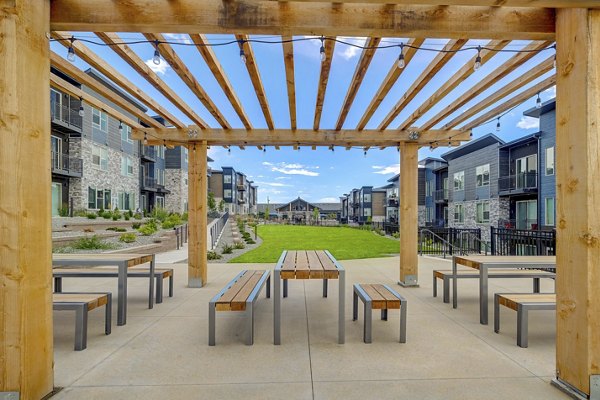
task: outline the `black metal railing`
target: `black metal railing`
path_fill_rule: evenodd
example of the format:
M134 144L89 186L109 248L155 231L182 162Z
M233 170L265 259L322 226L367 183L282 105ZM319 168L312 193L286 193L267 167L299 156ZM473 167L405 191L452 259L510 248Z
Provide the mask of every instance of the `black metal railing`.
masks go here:
M142 186L145 188L149 188L153 189L157 188L157 182L156 178L147 176L144 176L142 179Z
M469 254L480 254L486 252L486 245L481 238L481 229L477 228L425 227L419 227L419 238L418 249L420 254L437 255L441 255L445 257L447 255L460 254L464 255Z
M81 175L83 167L83 162L81 158L73 157L66 153L51 152L51 164L53 172L62 172L64 173Z
M398 198L394 196L395 197L388 197L387 200L387 206L390 207L398 207L399 205L399 200Z
M504 176L499 178L498 180L499 192L507 192L537 189L537 173L533 172L529 172L527 173L521 173L514 175Z
M502 219L498 220L498 228L514 229L523 230L538 230L539 227L537 219Z
M71 108L60 103L54 100L51 100L51 116L54 121L60 121L68 125L81 129L82 125L83 118L79 114L79 109Z
M156 151L154 146L148 146L141 144L141 152L144 157L151 159L156 159Z
M448 189L439 189L434 191L434 200L437 201L447 201L449 197L449 193Z
M183 245L183 244L188 242L188 224L185 224L178 227L172 228L175 230L176 240L176 249L179 250Z
M556 255L556 230L551 230L547 231L537 230L512 229L491 227L491 231L490 235L491 241L491 251L492 255Z
M229 213L227 212L219 218L218 221L211 226L210 231L211 249L215 249L222 232L227 222L229 217Z

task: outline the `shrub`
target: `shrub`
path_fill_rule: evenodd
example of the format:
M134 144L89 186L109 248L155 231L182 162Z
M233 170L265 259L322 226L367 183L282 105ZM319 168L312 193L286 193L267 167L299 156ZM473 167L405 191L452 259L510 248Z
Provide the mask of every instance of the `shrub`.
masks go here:
M120 236L119 241L126 243L132 243L136 241L136 237L135 233L125 233Z
M102 217L104 213L104 209L102 208L100 208L97 212L98 216L101 217Z
M134 216L133 212L131 209L127 211L126 216L128 216L130 218Z
M392 232L392 237L393 237L397 239L399 239L400 235L399 232L394 232L393 234Z
M245 239L246 243L249 244L255 244L256 242L252 239Z
M96 219L97 217L97 215L93 213L87 213L86 216L88 219Z
M113 249L117 247L113 244L104 242L96 235L92 235L94 236L80 238L71 245L74 249L87 250L95 250L99 249L104 250Z
M188 212L184 212L181 217L182 220L184 221L188 221L188 216L189 218Z
M112 212L110 211L105 211L104 213L103 211L102 217L105 219L111 219L112 217Z
M132 223L132 227L133 229L137 229L140 228L141 224L142 223L136 222L134 223Z
M221 259L222 257L221 255L214 251L208 251L207 254L207 259L210 260L214 260Z
M130 215L128 214L124 214L124 219L127 221L131 220L130 219Z
M79 210L75 210L73 214L74 217L87 217L88 212L84 209L77 209Z
M112 217L113 220L115 221L119 220L121 216L119 215L113 214Z
M183 220L182 222L180 215L178 213L174 213L167 217L165 221L162 224L162 228L165 229L170 229L176 226L183 224Z
M242 242L238 242L234 244L233 248L236 249L243 249L245 248L245 244Z
M140 213L136 213L135 212L134 217L137 220L141 220L143 217L144 216Z
M231 254L233 251L233 247L231 245L225 244L222 247L222 253L225 254Z
M149 236L153 234L157 231L157 229L150 225L144 224L146 225L141 226L138 230L141 234L145 236Z
M152 213L152 217L160 221L161 222L165 221L168 216L168 213L164 208L160 207L155 207Z
M210 218L218 218L220 217L220 213L218 211L214 210L210 210L209 212L208 210L207 216Z
M58 209L59 216L62 217L68 217L69 215L69 208L67 204L65 203L63 206Z

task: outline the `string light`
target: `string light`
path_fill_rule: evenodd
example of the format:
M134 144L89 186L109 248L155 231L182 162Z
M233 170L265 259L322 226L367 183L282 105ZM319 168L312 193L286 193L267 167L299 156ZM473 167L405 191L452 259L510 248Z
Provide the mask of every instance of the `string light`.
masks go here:
M553 60L553 66L556 70L557 64L557 59L556 48L556 44L555 44L551 46L553 47L552 48L556 51L555 52Z
M231 152L231 148L226 149L228 150L228 156L230 156Z
M166 151L167 148L166 140L164 140L163 138L163 146Z
M83 100L80 96L80 103L79 112L78 112L80 117L84 117L85 113L83 105Z
M196 151L196 145L194 142L193 149L194 154Z
M404 47L404 43L400 43L400 52L399 57L397 62L397 66L399 69L403 69L405 66L405 58L403 49Z
M477 49L477 56L475 60L474 69L476 72L481 66L482 59L481 56L481 46L478 46Z
M367 156L367 150L364 150L364 154L363 152L365 159Z
M321 40L320 55L321 62L324 62L326 59L326 57L324 43L325 38L322 35L320 39Z
M497 120L496 129L496 131L499 132L501 128L500 119L499 117Z
M159 50L159 42L157 39L154 43L155 45L155 49L152 61L155 65L160 65L161 61L161 56Z
M245 64L247 60L243 46L244 46L244 41L245 40L241 39L239 41L239 46L240 50L239 53L241 62Z
M334 152L334 146L332 145L328 148L333 152Z
M119 121L119 126L118 128L120 133L122 133L123 129L123 126L122 121Z
M147 135L148 134L144 133L144 139L143 141L144 145L148 145L148 142Z
M263 153L266 153L266 149L267 147L265 144L263 148Z
M538 108L538 109L542 107L542 101L540 95L540 94L538 91L536 102L536 108Z
M67 55L67 60L71 62L75 62L76 57L75 52L73 46L73 44L76 39L75 39L73 35L69 40L70 40L70 44L68 48Z

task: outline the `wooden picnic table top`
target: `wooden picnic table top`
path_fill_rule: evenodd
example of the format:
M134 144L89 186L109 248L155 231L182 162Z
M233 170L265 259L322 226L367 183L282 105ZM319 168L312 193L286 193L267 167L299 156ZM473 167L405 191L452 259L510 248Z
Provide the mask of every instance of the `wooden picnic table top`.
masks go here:
M482 264L487 264L501 266L513 266L517 267L532 266L550 266L555 267L556 263L556 256L485 256L475 255L473 256L454 256L454 261L458 264L473 268L479 269Z
M129 267L153 261L154 254L117 254L95 253L85 253L83 254L53 254L52 259L53 267L57 267L67 265L74 265L78 264L83 265L101 265L108 266L126 262Z
M277 268L281 268L281 279L337 279L339 276L339 268L334 259L329 253L322 250L291 250L287 252L283 261Z

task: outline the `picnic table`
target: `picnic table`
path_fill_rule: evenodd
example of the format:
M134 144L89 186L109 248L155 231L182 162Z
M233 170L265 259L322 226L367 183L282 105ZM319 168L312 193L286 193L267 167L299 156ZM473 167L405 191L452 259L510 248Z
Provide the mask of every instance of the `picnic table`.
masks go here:
M488 325L488 270L493 268L512 269L541 269L545 268L552 269L556 268L556 256L453 256L452 266L453 282L452 288L453 308L457 308L457 281L454 277L457 273L457 265L462 265L479 270L480 324Z
M153 309L154 299L154 287L153 283L155 268L155 254L101 254L53 254L52 261L53 268L66 267L87 267L91 268L105 266L118 266L118 304L117 325L126 325L127 303L127 269L141 264L150 263L149 284L149 309Z
M339 283L339 310L338 333L338 343L342 345L345 341L345 299L344 295L345 281L345 270L328 251L318 250L307 250L289 251L285 250L282 254L274 270L274 344L278 346L281 342L281 282L284 281L284 289L287 288L287 279L322 279L324 287L323 296L326 297L327 283L327 279L338 279Z

